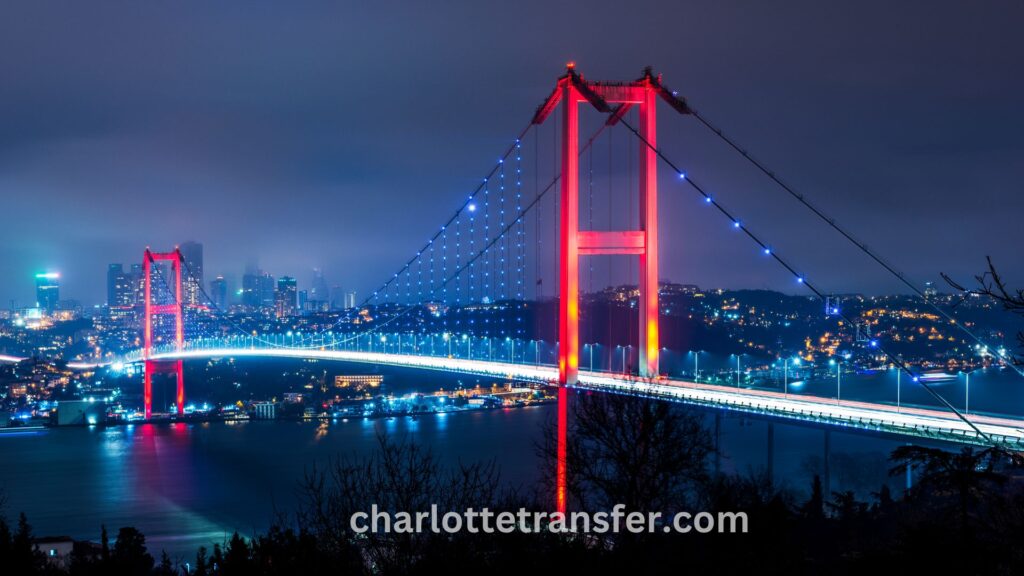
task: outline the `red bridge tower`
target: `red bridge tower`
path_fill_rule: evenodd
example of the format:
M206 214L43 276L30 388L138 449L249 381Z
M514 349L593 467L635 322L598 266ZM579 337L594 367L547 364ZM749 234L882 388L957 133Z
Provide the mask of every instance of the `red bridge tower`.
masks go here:
M679 113L690 113L687 104L664 87L648 68L639 80L623 83L585 81L571 62L565 75L559 78L556 88L535 114L533 124L542 124L560 102L564 103L562 127L560 208L559 348L558 457L556 477L556 508L564 513L566 504L566 463L567 387L577 383L579 364L579 257L598 255L638 255L640 263L639 306L639 373L641 377L654 378L659 375L659 298L658 247L656 97L660 97ZM618 231L579 230L579 104L584 102L609 115L607 125L615 125L634 106L639 107L639 135L641 139L639 165L639 229Z
M183 363L182 359L172 360L152 360L153 331L153 315L175 315L175 331L174 342L178 351L183 350L184 338L183 322L182 275L183 256L176 246L173 252L159 253L153 252L147 247L144 254L143 268L144 272L144 346L143 350L144 368L144 403L146 420L150 419L152 414L152 378L153 374L170 373L175 375L177 384L176 403L178 415L184 415L184 396ZM154 263L158 261L169 261L174 282L174 304L153 304L152 299L152 276Z

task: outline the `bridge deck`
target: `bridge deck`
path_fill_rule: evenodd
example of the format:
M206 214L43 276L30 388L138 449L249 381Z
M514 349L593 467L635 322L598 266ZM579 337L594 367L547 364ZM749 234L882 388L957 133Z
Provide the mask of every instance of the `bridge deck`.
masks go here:
M691 404L773 416L781 418L820 423L965 444L988 445L988 441L951 413L937 409L897 407L891 405L794 394L667 379L648 381L617 374L581 372L579 388L638 394ZM489 376L517 378L530 381L551 383L557 381L557 370L554 366L522 364L414 355L322 349L258 348L207 348L154 354L153 359L200 358L234 356L313 358L435 370ZM1016 448L1024 448L1024 420L972 415L969 419L994 441Z

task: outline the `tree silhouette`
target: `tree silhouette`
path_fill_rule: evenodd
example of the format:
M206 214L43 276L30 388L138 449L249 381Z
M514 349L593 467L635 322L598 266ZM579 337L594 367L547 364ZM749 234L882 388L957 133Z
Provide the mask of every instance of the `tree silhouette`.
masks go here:
M801 512L808 520L815 521L821 521L824 517L824 499L822 483L819 475L815 474L812 481L812 488L811 495L807 502L802 507Z
M986 257L987 271L974 277L979 287L973 289L969 289L954 280L946 274L941 275L949 285L966 296L973 294L991 298L1003 306L1005 310L1017 315L1024 316L1024 289L1010 289L997 269L991 258ZM1018 356L1010 354L1007 359L1016 364L1020 364L1021 360ZM1017 334L1019 344L1024 347L1024 330Z
M0 560L11 558L13 550L13 536L8 525L5 517L0 514Z
M928 500L938 506L951 506L957 516L961 532L965 535L969 535L971 515L980 501L997 496L1008 480L1007 476L995 469L997 462L1003 461L1015 463L1017 458L998 447L977 451L967 446L959 452L952 452L930 447L909 445L896 448L892 453L891 460L896 463L890 471L891 475L903 474L907 466L919 474L918 483L912 489L912 497Z
M193 572L193 576L209 576L208 559L208 553L206 547L200 546L197 551L195 568Z
M153 569L152 574L155 576L176 576L179 574L179 570L175 563L173 563L169 555L165 551L161 551L161 559L159 565Z
M683 406L639 396L585 392L573 396L568 434L567 459L568 482L574 509L610 509L617 504L624 504L627 510L646 511L669 511L685 509L699 487L708 481L707 462L714 449L710 434L704 425L700 414ZM537 451L541 458L544 483L553 487L557 454L555 425L549 422Z
M18 526L11 540L9 561L5 564L10 567L12 574L42 574L46 568L46 560L44 554L35 546L32 530L25 514L21 513L18 520Z
M255 567L252 558L252 550L248 542L237 533L239 532L234 532L228 543L224 554L223 563L219 568L218 573L221 576L244 576L253 573Z
M365 563L382 572L407 573L416 560L428 552L438 539L437 535L426 533L367 533L360 536L357 548L355 536L348 525L354 512L370 512L371 504L390 513L427 511L435 504L440 511L461 511L494 503L500 480L494 461L463 464L444 469L431 451L405 439L394 441L383 435L378 437L378 450L372 456L335 459L325 468L315 467L307 473L300 488L300 509L297 515L299 524L310 531L339 566L361 567Z
M145 537L140 531L133 527L123 527L119 531L110 555L110 573L120 576L138 576L149 574L153 568L155 560L148 552L145 545Z

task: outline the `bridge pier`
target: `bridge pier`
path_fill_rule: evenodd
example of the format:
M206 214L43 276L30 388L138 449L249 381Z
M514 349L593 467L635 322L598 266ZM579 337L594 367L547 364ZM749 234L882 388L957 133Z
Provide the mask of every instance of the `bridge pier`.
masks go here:
M714 468L716 476L720 473L721 461L721 411L716 410L715 413L714 436L714 445L715 453Z
M568 388L561 385L558 389L557 416L556 496L556 511L565 513L567 504L567 437L568 415Z
M176 382L176 410L178 415L184 415L184 394L183 361L179 360L161 361L145 360L144 365L144 406L145 416L148 421L152 416L152 375L157 374L174 374Z
M766 472L769 482L774 483L774 422L768 421L767 438L766 463Z
M912 489L912 469L910 464L908 463L905 470L905 491L908 492Z
M831 446L831 432L827 427L824 431L824 444L823 467L823 493L826 500L831 498L830 460Z

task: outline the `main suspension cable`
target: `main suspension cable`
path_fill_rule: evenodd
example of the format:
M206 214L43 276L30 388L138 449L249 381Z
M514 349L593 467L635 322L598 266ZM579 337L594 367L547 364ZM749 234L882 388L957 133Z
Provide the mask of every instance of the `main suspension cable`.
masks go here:
M979 336L941 307L904 274L842 226L832 217L790 186L771 170L704 116L691 107L690 112L698 121L780 187L784 191L828 225L912 291L930 307L958 329L980 345L989 348L988 344ZM1019 375L1024 377L1024 369L1012 362L1005 362Z

